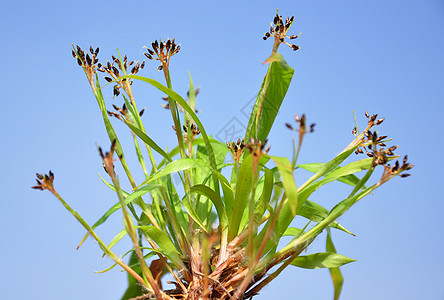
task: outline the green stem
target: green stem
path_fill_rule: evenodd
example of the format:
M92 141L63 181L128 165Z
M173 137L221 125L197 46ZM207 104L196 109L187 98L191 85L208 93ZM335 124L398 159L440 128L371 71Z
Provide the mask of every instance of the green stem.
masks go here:
M79 222L88 232L98 243L101 249L112 259L126 271L134 277L141 284L146 288L152 291L147 284L140 275L123 262L118 256L114 254L111 250L98 236L95 232L83 218L67 204L64 200L56 191L52 189L50 191L62 204Z
M163 299L157 283L154 278L146 263L139 245L138 239L136 234L136 230L129 214L125 203L125 199L121 189L119 181L116 176L113 172L113 170L107 170L110 175L117 192L119 200L121 204L125 227L132 241L141 266L144 277L148 280L149 284L152 288L157 299Z

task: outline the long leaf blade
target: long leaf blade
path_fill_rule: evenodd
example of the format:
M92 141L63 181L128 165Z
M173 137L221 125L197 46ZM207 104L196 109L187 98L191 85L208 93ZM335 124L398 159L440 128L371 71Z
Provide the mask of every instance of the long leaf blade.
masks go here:
M351 262L355 261L355 260L339 254L332 252L325 252L323 253L317 253L305 256L300 256L294 259L291 263L294 266L310 269L331 268L336 268Z
M245 140L248 140L250 137L257 138L262 141L266 139L270 131L288 89L295 70L288 65L280 53L276 53L266 61L270 62L269 67L258 94L246 131Z

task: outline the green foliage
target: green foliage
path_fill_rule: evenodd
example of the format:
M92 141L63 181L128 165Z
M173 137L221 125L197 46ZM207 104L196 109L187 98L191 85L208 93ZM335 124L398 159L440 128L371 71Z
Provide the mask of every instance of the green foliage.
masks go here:
M197 299L204 295L209 299L244 299L255 295L289 265L308 269L329 268L335 288L334 298L338 300L343 280L339 267L355 260L336 253L330 230L335 229L352 234L336 221L358 201L395 176L407 177L403 172L413 167L405 160L390 167L388 162L398 157L393 153L396 147L385 148L386 137L381 137L372 129L384 120L367 114L367 125L361 133L354 129L355 136L345 149L325 163L312 163L296 164L304 136L313 130L314 125L308 126L305 116L295 116L297 128L287 123L288 128L297 132L299 139L292 161L285 157L268 155L267 139L283 100L289 88L294 71L277 51L284 38L297 38L286 34L293 21L276 15L271 30L264 38L274 37L273 54L266 60L268 68L259 91L245 134L245 140L220 142L210 137L196 113L196 91L190 74L190 88L187 100L173 90L169 70L170 58L180 50L173 40L154 42L145 54L148 59L160 61L167 85L136 74L144 67L146 63L129 62L126 57L113 57L112 64L96 65L97 49L87 54L79 47L73 49L73 55L84 70L98 103L111 145L111 151L104 154L100 148L104 169L112 181L101 180L118 194L119 201L90 227L57 193L52 184L54 176L38 174L38 189L51 191L87 230L87 234L97 240L102 250L129 273L129 287L122 299L127 299L148 293L159 299ZM131 83L143 83L166 94L178 143L170 151L164 149L151 138L145 129L131 89ZM133 138L138 161L146 179L136 184L126 163L124 152L113 126L110 116L126 125ZM311 200L314 191L331 182L342 182L347 192L343 195L330 195L338 200L331 210ZM122 211L124 229L106 246L93 230L103 224L117 211ZM96 71L106 72L106 81L114 85L115 97L122 96L124 104L121 108L114 106L116 111L108 111L102 93L103 86ZM128 234L131 240L129 265L125 264L110 250ZM327 231L326 253L301 254L323 231ZM133 190L122 191L114 166L116 153ZM176 290L163 291L159 280L168 273L175 278ZM296 185L295 173L303 169L313 173L306 181ZM345 163L353 153L365 152L370 157ZM294 220L304 218L309 221L304 228L290 227ZM383 177L370 182L375 168L383 168ZM181 185L174 185L171 176L177 174L181 180ZM154 161L153 151L164 159L158 164ZM232 157L233 163L224 163L228 152ZM279 266L275 273L267 274L274 266ZM150 171L145 161L147 155L151 164ZM283 240L284 235L294 237L291 241ZM149 260L158 264L148 267ZM145 156L140 146L147 148ZM289 45L294 50L298 49L297 45Z

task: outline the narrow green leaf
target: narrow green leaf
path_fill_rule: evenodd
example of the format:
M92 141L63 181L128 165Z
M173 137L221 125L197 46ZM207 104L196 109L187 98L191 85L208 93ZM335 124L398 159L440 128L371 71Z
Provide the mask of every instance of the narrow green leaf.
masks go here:
M128 287L121 299L122 300L126 300L134 298L143 295L145 292L143 287L132 275L128 274L127 276L128 280ZM128 265L132 265L136 264L139 260L137 255L135 251L133 251L130 257ZM142 277L142 273L140 267L139 267L134 270Z
M166 159L169 161L173 161L172 160L168 154L161 148L147 135L141 130L132 124L128 121L125 120L125 124L141 139L154 150L164 157Z
M273 174L271 170L265 167L263 169L264 173L263 180L263 188L260 200L257 204L255 212L255 222L257 225L260 221L266 210L267 206L268 206L272 195L273 189L274 180L273 179Z
M225 208L221 199L219 195L215 193L215 191L209 187L201 184L199 184L191 187L190 192L195 193L199 193L209 198L214 205L216 209L222 230L224 230L227 228L228 224L227 216L226 215Z
M153 226L141 226L141 228L159 247L164 253L178 269L186 268L185 267L178 251L175 247L169 236L165 233L157 228Z
M203 125L193 110L183 98L178 94L171 89L161 84L155 80L148 78L140 76L132 75L121 77L124 78L132 78L138 80L143 81L155 87L169 96L169 99L171 99L178 103L191 117L196 123L201 132L201 135L205 142L205 146L207 147L209 161L212 168L217 169L216 161L214 155L212 146ZM219 186L216 178L214 178L215 182L214 182L217 194L219 192Z
M318 223L325 219L328 215L328 210L325 208L316 203L310 201L306 201L306 202L298 212L298 215L300 215L308 219ZM329 227L332 227L341 230L350 234L353 235L350 231L345 228L336 221L334 221L330 223Z
M130 194L125 198L125 202L127 205L131 203L137 199L139 197L157 188L162 187L161 185L157 184L149 184L136 191L131 194ZM104 223L109 217L112 214L122 207L121 206L120 202L114 205L92 226L92 229L94 229L98 226Z
M330 273L334 287L334 300L338 300L340 296L340 294L342 290L344 279L342 275L339 267L334 267L336 268L330 268ZM329 230L327 231L326 250L326 251L332 253L336 253L336 249L331 238L331 234Z
M271 158L276 164L280 172L282 178L286 196L287 200L286 205L288 205L293 215L293 217L296 216L299 205L298 204L298 191L293 174L293 168L291 162L287 158L281 157L271 156Z
M373 172L374 168L372 168L367 171L366 175L362 178L360 182L355 188L352 192L349 197L339 203L332 208L327 219L331 219L334 220L340 216L344 213L353 205L358 201L364 197L372 192L378 185L374 185L362 191L356 195L355 194L368 180Z
M192 168L211 168L208 163L204 160L200 159L183 158L174 161L168 164L163 168L159 170L154 174L152 175L138 186L137 188L160 178L169 174L185 170Z
M294 259L291 263L294 266L310 269L329 268L334 268L339 267L348 263L355 261L355 260L333 252L325 252L323 253L317 253L305 256L300 256Z
M234 203L227 207L227 211L230 211L229 215L232 217L229 221L230 227L229 240L231 240L238 235L239 231L240 224L245 210L248 204L249 196L251 192L252 180L252 157L250 154L241 164L239 168L238 173L236 184L236 189Z
M369 169L372 166L373 158L368 158L364 159L353 162L350 163L345 166L338 168L327 175L325 178L337 178L345 176L351 174L357 173L361 171Z
M342 152L333 159L324 165L309 179L302 185L299 189L300 192L310 184L316 180L321 177L326 176L337 168L346 158L350 156L350 154L354 152L356 148L356 146L353 147L343 152Z
M304 232L301 229L292 227L288 227L290 228L287 228L285 232L284 231L283 236L293 236L297 237L298 236L302 233Z
M286 62L281 54L276 53L267 60L270 62L266 76L265 76L252 111L245 136L245 140L247 140L251 137L257 138L262 141L266 139L270 131L280 107L289 87L294 71Z

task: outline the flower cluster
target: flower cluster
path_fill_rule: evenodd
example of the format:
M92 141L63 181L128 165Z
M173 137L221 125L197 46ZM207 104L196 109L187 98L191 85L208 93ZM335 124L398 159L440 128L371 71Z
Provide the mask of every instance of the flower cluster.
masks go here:
M36 186L32 186L33 189L44 190L46 189L52 192L54 192L53 184L54 178L54 173L51 172L53 171L49 171L49 175L36 173L37 180L36 178L37 185Z
M245 148L249 150L251 155L256 158L260 158L263 155L267 154L272 146L265 148L268 141L266 138L264 142L256 138L250 138L250 140L245 144Z
M274 47L276 50L280 43L286 44L290 47L295 51L301 48L294 44L290 44L284 40L284 38L295 39L301 35L294 35L288 36L287 33L290 27L294 20L294 15L290 18L287 17L284 24L282 17L277 12L272 23L269 32L265 32L263 39L266 40L272 36L275 38L275 45Z
M122 121L126 119L128 119L128 110L125 103L124 103L121 109L120 107L119 107L113 104L112 107L117 111L107 111L108 115L111 117L115 117L120 120ZM142 116L145 110L145 108L144 108L139 112L139 116Z
M365 151L367 156L373 158L372 166L383 165L384 167L384 172L380 181L381 184L399 174L403 178L411 175L406 173L400 174L404 171L409 170L414 167L407 162L407 154L403 160L402 166L397 159L393 167L388 163L391 159L396 158L394 151L399 147L395 145L388 148L385 142L389 140L386 135L378 135L378 132L369 130L369 129L382 123L385 119L383 118L377 119L377 113L371 116L366 111L365 114L368 120L367 130L364 133L359 146L355 149L355 154L361 154ZM358 134L356 126L352 132L356 137Z
M112 64L108 61L106 65L100 66L97 70L101 72L105 72L112 77L104 77L106 81L110 82L115 81L118 83L114 86L113 92L114 96L118 96L120 93L120 88L123 88L129 95L129 86L124 83L132 84L132 80L127 80L127 78L120 79L119 77L121 76L120 71L122 71L124 75L136 75L140 70L144 68L145 64L144 60L141 64L138 60L137 62L133 61L128 62L127 56L125 54L123 61L120 60L114 56L112 56ZM128 74L128 68L133 65L133 66ZM116 63L117 67L113 65Z
M240 158L244 151L246 144L245 146L244 138L240 139L237 140L239 141L229 143L228 141L226 144L227 146L230 150L233 156L233 158L237 167Z
M114 140L111 145L110 151L104 154L101 147L98 147L98 150L101 157L103 161L103 167L108 174L113 178L115 176L114 165L114 161L113 156L116 145L116 140Z
M307 129L306 120L306 116L304 113L300 118L296 113L294 116L295 120L298 125L298 127L300 128L296 129L291 125L288 123L285 124L287 128L291 129L290 130L298 132L300 137L303 137L306 133L310 133L314 132L315 123L310 124L310 125Z
M99 48L96 48L95 51L91 45L89 49L91 53L86 53L78 46L76 46L76 48L72 50L72 55L77 61L78 65L82 67L84 70L88 80L94 91L95 89L95 81L94 83L95 71L96 65L98 62L97 56L99 52ZM100 63L96 66L100 68Z
M151 43L152 49L147 48L148 53L143 53L147 58L151 60L158 60L162 63L158 68L159 71L163 69L168 70L170 58L172 56L180 51L180 44L178 45L175 44L175 39L167 39L166 43L161 41L162 40L156 41Z

